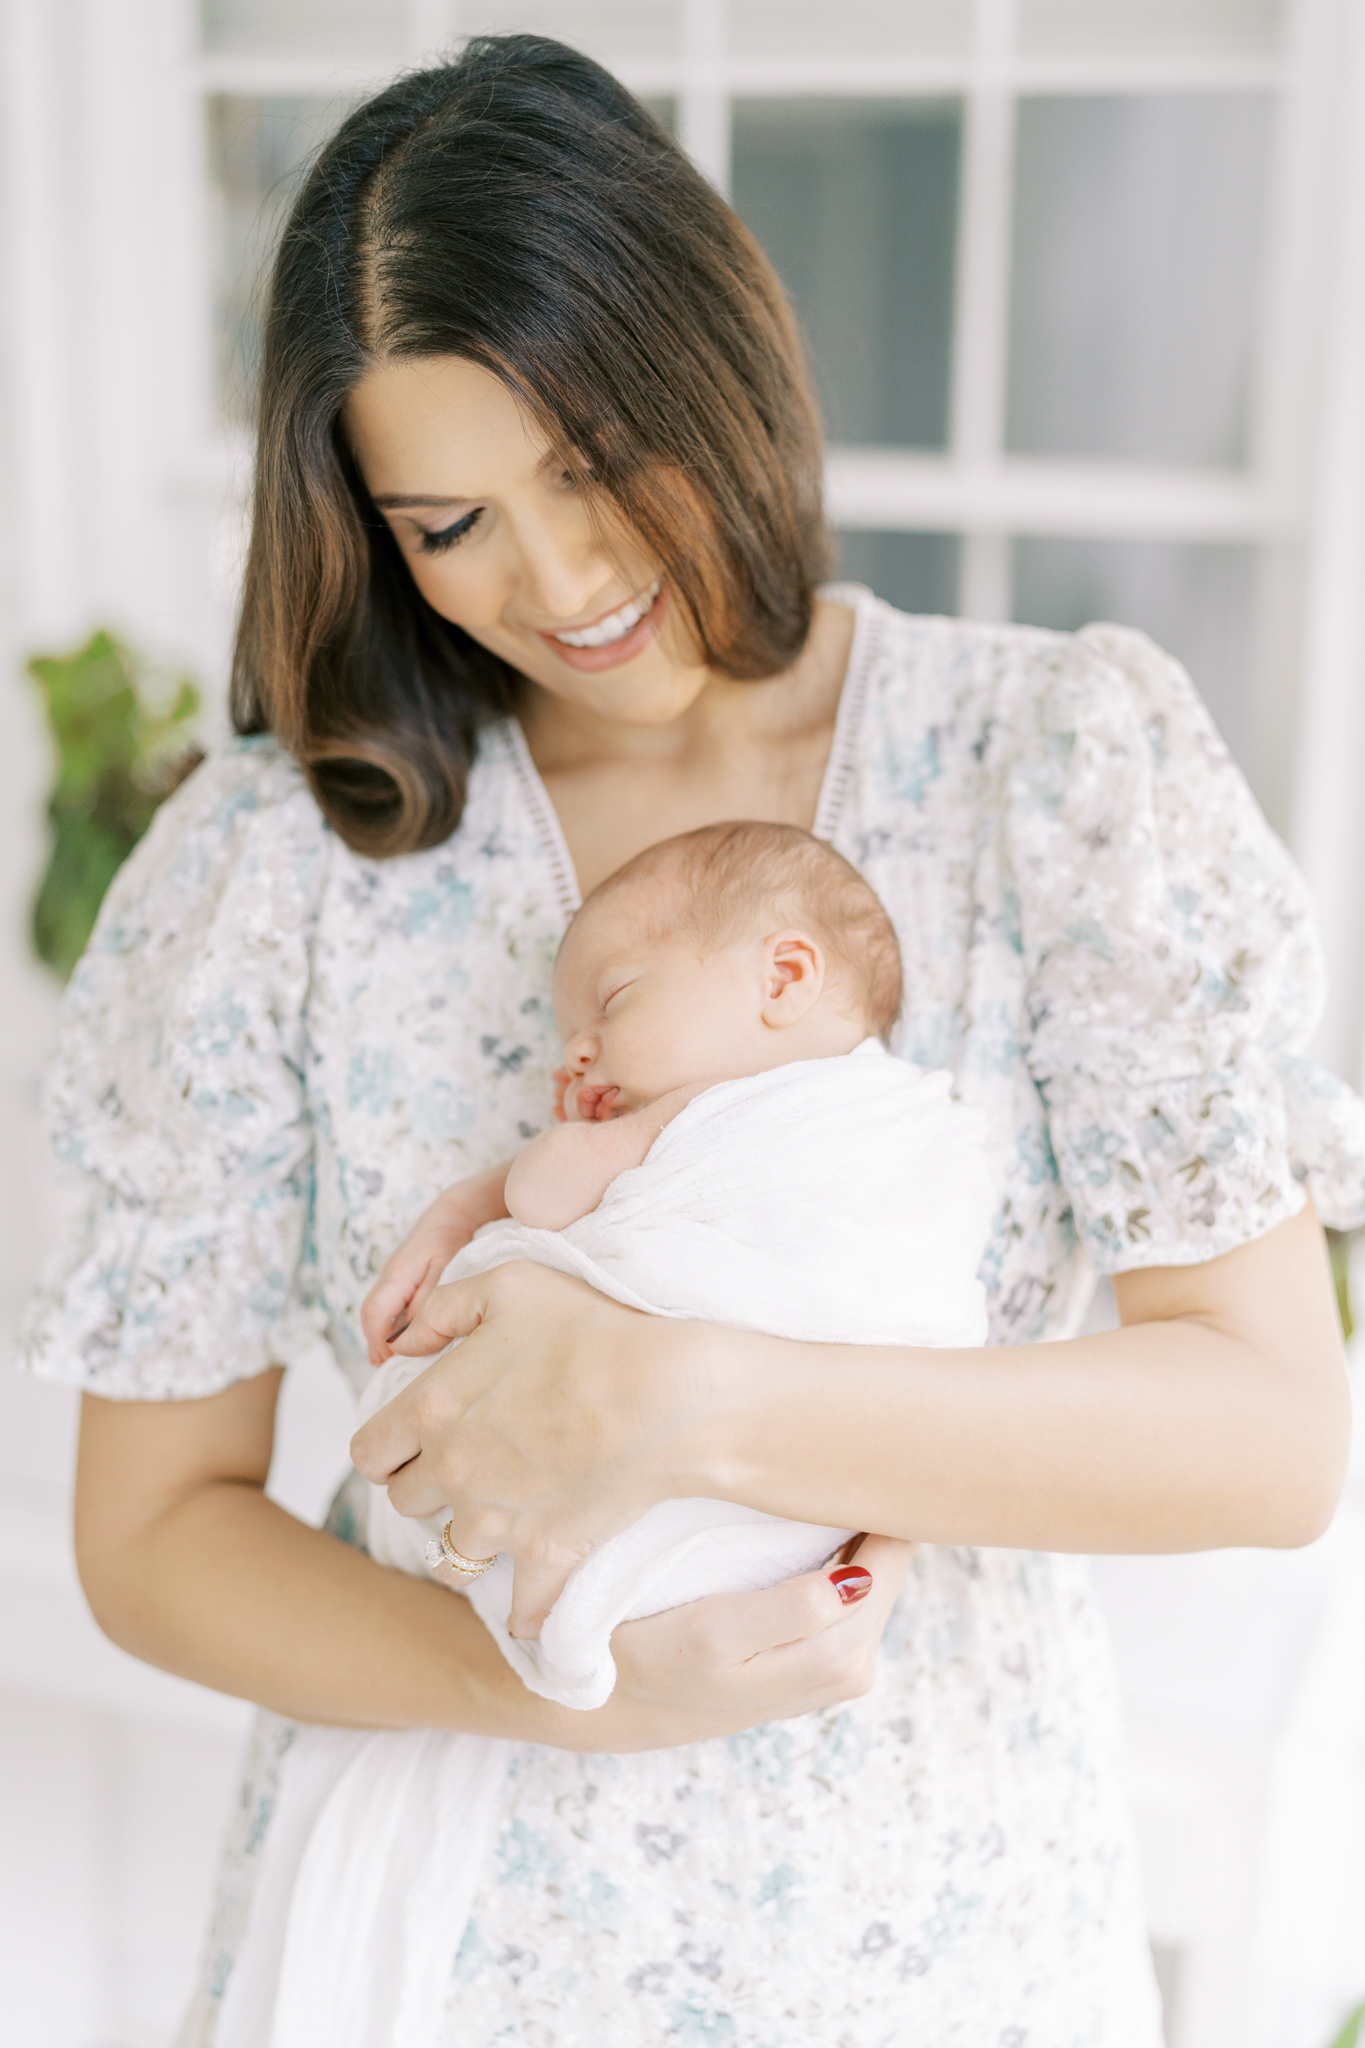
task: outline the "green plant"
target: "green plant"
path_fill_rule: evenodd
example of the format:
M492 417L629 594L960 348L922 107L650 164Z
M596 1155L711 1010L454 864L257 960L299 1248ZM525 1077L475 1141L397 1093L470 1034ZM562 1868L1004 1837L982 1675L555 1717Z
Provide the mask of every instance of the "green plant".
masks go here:
M201 704L195 683L180 678L165 709L148 708L132 653L108 632L96 631L85 645L67 656L35 656L27 669L43 691L59 767L47 808L53 833L50 856L33 905L32 932L37 955L65 980L84 948L109 882L149 824L158 805L203 756L189 744L188 729Z
M1355 1328L1351 1295L1351 1275L1350 1264L1351 1246L1354 1233L1328 1230L1327 1234L1331 1269L1344 1340L1349 1343Z
M1360 2004L1348 2017L1343 2027L1332 2043L1330 2048L1359 2048L1365 2035L1365 2004Z

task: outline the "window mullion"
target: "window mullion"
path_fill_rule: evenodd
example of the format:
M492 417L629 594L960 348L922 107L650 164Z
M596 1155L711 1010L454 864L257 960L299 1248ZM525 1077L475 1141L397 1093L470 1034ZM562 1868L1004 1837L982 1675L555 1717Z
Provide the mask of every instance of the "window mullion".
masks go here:
M999 463L1004 427L1015 108L1011 80L1015 0L977 0L972 77L964 111L963 164L954 342L951 445L953 463L968 469L990 468ZM998 533L969 531L962 537L960 602L965 614L981 617L1008 616L1010 607L1008 542Z

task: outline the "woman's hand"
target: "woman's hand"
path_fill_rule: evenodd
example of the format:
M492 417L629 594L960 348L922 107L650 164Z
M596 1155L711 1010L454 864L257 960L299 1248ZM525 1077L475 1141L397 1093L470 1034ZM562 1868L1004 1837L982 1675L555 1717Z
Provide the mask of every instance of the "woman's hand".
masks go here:
M576 1279L526 1261L436 1289L393 1347L406 1356L423 1356L458 1338L464 1340L368 1420L351 1443L353 1462L366 1477L385 1486L398 1513L421 1517L449 1507L452 1544L468 1557L508 1553L516 1566L511 1633L534 1637L573 1567L594 1547L664 1498L716 1494L678 1454L688 1424L712 1405L707 1383L711 1328L627 1310Z
M857 1547L856 1564L870 1579L846 1581L842 1597L828 1570L795 1578L766 1591L716 1596L618 1627L611 1641L619 1682L606 1706L587 1714L563 1710L550 1739L574 1750L613 1753L679 1746L833 1706L865 1694L875 1680L879 1644L916 1546L892 1539L864 1536Z
M387 1261L361 1307L360 1318L371 1366L381 1366L393 1353L393 1338L407 1327L438 1284L443 1270L483 1224L506 1215L505 1185L512 1162L508 1161L455 1184L435 1199Z

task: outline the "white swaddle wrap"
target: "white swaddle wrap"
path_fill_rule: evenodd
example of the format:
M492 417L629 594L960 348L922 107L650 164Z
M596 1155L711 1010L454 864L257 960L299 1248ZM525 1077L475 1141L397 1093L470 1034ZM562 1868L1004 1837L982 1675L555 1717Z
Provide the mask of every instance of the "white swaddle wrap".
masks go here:
M575 1275L629 1307L809 1340L968 1347L985 1341L986 1316L978 1269L996 1198L977 1116L951 1100L949 1075L909 1067L871 1039L851 1055L794 1064L706 1090L664 1129L641 1166L618 1176L593 1212L558 1233L505 1221L484 1227L446 1271L450 1281L525 1257ZM494 1738L415 1731L370 1733L306 1728L289 1751L246 1946L224 1996L218 2048L429 2048L437 2039L509 1746ZM535 1644L507 1635L513 1569L508 1558L463 1590L528 1688L575 1708L600 1706L616 1682L609 1640L617 1624L712 1593L758 1589L820 1566L852 1532L782 1520L730 1502L664 1501L577 1566ZM383 1489L370 1488L369 1547L377 1560L426 1577L425 1542L447 1517L420 1523L396 1515ZM376 1374L361 1406L368 1416L433 1362L396 1359Z

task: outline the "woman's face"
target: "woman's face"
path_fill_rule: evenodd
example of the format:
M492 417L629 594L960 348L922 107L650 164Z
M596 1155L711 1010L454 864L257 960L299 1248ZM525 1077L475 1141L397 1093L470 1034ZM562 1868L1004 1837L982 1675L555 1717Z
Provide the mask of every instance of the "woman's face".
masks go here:
M402 360L369 370L348 401L344 420L366 485L397 540L420 591L434 609L553 695L616 723L660 724L687 710L709 677L660 569L635 535L614 522L600 499L590 507L579 480L566 472L512 393L488 371L459 357Z

